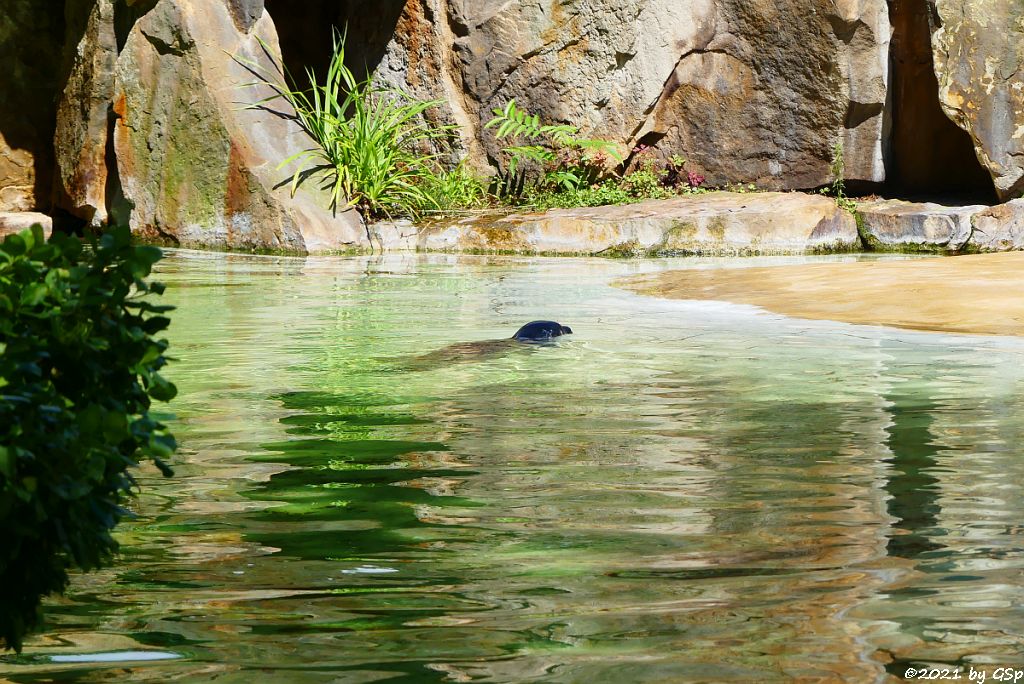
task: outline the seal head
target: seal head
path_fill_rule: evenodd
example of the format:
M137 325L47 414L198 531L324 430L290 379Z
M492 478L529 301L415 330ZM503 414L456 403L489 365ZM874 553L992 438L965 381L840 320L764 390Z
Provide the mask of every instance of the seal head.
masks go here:
M564 326L554 321L534 321L525 325L516 332L512 339L521 342L545 342L549 341L553 338L565 335L572 334L572 330L568 326Z

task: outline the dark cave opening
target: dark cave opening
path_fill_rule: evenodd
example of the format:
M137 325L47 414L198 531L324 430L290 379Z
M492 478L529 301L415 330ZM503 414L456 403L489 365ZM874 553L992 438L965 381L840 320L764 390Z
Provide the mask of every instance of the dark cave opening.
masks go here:
M394 35L407 0L308 0L298 3L293 0L266 0L265 7L272 17L277 28L285 67L300 86L307 86L306 68L312 68L320 80L325 75L332 56L334 30L347 33L345 63L359 79L373 72L381 62L388 44Z
M891 77L890 92L891 131L887 162L886 193L911 198L940 198L950 200L996 202L995 191L991 177L978 160L970 136L945 116L938 98L938 83L934 70L931 35L939 20L927 0L889 0L889 10L893 31L890 52Z

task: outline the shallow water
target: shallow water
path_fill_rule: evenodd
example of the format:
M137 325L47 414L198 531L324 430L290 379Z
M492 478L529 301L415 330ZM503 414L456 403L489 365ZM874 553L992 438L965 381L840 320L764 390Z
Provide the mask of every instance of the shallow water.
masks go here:
M616 277L666 268L764 265L765 260L645 262L397 256L380 259L284 259L176 252L161 267L170 302L179 306L171 333L180 398L171 406L181 449L171 481L146 470L138 519L122 528L123 560L115 569L77 579L70 597L47 606L53 629L32 641L22 656L0 657L0 677L15 682L73 681L362 682L498 682L883 681L922 664L1024 667L1023 339L931 334L785 318L738 305L648 299L609 286ZM552 346L461 343L504 338L534 317L560 320L577 333Z

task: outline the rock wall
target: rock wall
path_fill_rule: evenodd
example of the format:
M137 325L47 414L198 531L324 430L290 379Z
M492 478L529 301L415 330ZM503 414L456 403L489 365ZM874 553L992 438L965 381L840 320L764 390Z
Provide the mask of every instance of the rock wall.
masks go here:
M74 49L70 72L57 115L58 178L56 195L59 206L91 224L127 220L136 232L180 244L247 249L282 249L296 252L359 249L369 246L367 233L355 211L330 212L327 200L305 189L292 196L287 187L291 172L276 165L308 145L301 130L284 116L283 103L255 109L244 106L270 95L269 89L243 87L254 80L253 70L272 71L278 38L260 0L151 0L125 5L122 0L95 0L87 13L81 38ZM272 54L267 54L257 37L262 38Z
M0 55L10 67L0 98L0 212L47 210L93 225L128 220L135 231L183 245L310 251L361 249L370 246L366 230L355 211L330 212L326 199L305 188L292 197L287 186L291 171L277 168L280 161L308 146L303 133L278 110L244 108L269 92L241 87L254 79L245 63L271 70L273 60L280 61L275 28L259 0L67 0L62 12L30 0L0 0ZM266 53L256 36L265 40L272 55Z
M97 0L90 7L89 3L69 3L66 43L76 47L65 51L65 70L68 75L56 114L55 148L57 171L54 181L54 200L57 207L93 226L100 226L108 221L108 194L113 193L110 172L114 165L110 157L110 113L114 87L114 67L119 53L115 28L115 0Z
M882 146L888 63L888 14L885 0L692 0L602 0L515 2L492 0L409 0L378 71L380 79L421 96L446 100L449 120L464 125L463 148L482 162L496 159L497 145L481 131L494 109L512 99L546 119L578 124L586 134L620 141L627 150L638 143L655 144L666 154L681 154L713 184L753 181L766 188L806 188L827 184L834 144L846 144L848 178L877 182L884 181Z
M934 0L936 30L933 41L940 100L947 116L971 135L978 156L993 178L996 191L1002 201L1024 194L1024 3L1008 0Z

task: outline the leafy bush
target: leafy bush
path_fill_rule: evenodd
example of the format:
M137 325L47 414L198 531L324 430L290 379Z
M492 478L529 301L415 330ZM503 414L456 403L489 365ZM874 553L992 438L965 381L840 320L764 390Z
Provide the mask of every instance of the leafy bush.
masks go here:
M637 169L623 177L620 182L621 187L632 197L637 201L652 199L665 199L676 194L665 187L664 179L667 173L655 169L655 162L651 155L651 148L643 144L633 150L637 161Z
M567 191L576 191L593 185L605 175L608 159L613 158L621 162L614 143L606 140L581 138L577 127L566 124L542 124L539 117L518 108L514 100L510 100L505 108L492 110L495 116L484 127L497 128L496 137L499 141L508 138L521 143L502 148L508 158L500 193L506 195L522 194L528 185L526 176L521 174L525 163L531 162L540 169L540 176L533 179L532 185L539 191L560 188Z
M528 190L522 199L523 203L536 210L544 210L554 208L590 207L623 204L639 201L620 186L619 182L615 180L607 180L596 185L576 190Z
M677 190L682 189L696 190L702 187L706 181L706 177L694 171L686 170L685 167L687 160L678 155L673 155L666 164L662 179L662 183L665 187Z
M345 64L345 35L336 33L332 56L325 80L321 83L312 69L307 69L309 88L301 88L282 65L276 74L269 74L257 64L239 60L273 90L273 95L249 106L258 109L282 98L295 111L295 119L316 145L282 161L280 169L297 162L299 167L292 177L292 193L310 177L323 177L322 188L330 193L332 208L358 206L366 217L392 217L396 215L414 215L423 207L437 207L421 181L430 175L435 156L427 152L435 141L449 138L453 127L432 125L424 115L442 102L417 100L400 91L384 89L374 85L372 76L360 81Z
M527 190L521 200L536 209L586 207L634 203L654 199L666 199L683 194L700 194L708 191L700 187L703 183L703 177L693 178L696 174L684 170L685 160L674 156L664 170L658 170L650 147L641 145L633 150L635 166L633 171L623 176L610 178L588 187L566 189L558 187Z
M127 471L143 458L153 460L165 475L172 474L163 461L177 448L173 437L148 414L152 400L170 401L177 389L160 375L167 343L153 338L170 324L163 314L172 308L146 302L145 295L163 293L161 284L144 282L162 253L156 247L132 246L128 229L115 229L101 236L87 252L78 239L56 234L46 243L40 226L6 238L0 246L0 525L5 533L0 549L0 645L20 650L24 635L39 624L38 607L43 596L66 589L69 569L93 570L108 563L118 546L110 533L126 512L123 506L135 482Z

